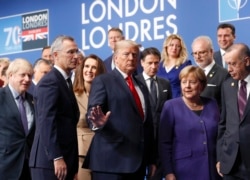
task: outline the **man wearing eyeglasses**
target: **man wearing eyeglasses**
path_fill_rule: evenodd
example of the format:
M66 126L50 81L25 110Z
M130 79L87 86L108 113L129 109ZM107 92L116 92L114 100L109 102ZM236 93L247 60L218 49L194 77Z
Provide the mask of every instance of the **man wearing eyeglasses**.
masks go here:
M52 54L55 64L51 71L42 78L37 85L34 92L34 97L36 117L36 129L34 141L31 152L30 162L29 164L31 168L32 179L37 180L50 180L54 179L65 180L73 180L76 176L78 169L78 152L76 126L79 118L79 110L72 88L72 84L70 78L71 71L76 67L78 59L78 49L77 45L72 37L63 35L56 38L51 47Z
M221 108L221 87L222 83L228 74L227 70L215 63L214 59L213 58L213 45L211 39L207 36L199 36L193 40L192 47L192 54L197 65L204 70L205 73L207 78L207 85L203 92L202 91L201 96L215 98L217 101L219 107Z

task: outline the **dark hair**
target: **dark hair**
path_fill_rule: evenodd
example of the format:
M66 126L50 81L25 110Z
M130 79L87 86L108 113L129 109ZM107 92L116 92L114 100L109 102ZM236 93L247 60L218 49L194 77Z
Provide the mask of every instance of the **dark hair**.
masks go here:
M232 36L233 34L235 37L236 29L235 31L235 26L231 24L227 23L222 23L218 25L217 30L219 29L230 28L232 32Z
M106 69L104 64L100 57L94 54L91 54L87 56L83 59L82 65L81 63L75 70L75 79L73 85L73 89L75 93L82 94L85 90L84 84L83 71L84 66L87 59L92 58L96 60L98 65L97 67L96 76L97 76L106 72Z
M108 33L112 31L114 31L119 32L123 37L123 32L120 28L116 27L111 27L113 28L109 29Z
M157 48L153 47L151 47L144 49L141 53L141 59L144 60L145 59L147 55L154 55L158 57L160 61L161 59L161 54L159 50Z
M52 47L50 46L44 46L42 50L42 52L46 49L50 49Z
M50 61L46 59L41 58L37 59L33 65L33 69L34 68L38 66L42 63L44 63L44 64L52 66L52 65L51 61Z

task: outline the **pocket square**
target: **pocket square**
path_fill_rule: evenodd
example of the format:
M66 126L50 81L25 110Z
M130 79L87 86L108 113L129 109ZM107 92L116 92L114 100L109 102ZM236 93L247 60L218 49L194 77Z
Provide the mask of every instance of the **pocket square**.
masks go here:
M169 90L166 89L164 90L163 91L163 92L167 92Z
M213 86L213 87L217 85L213 84L207 84L207 86Z

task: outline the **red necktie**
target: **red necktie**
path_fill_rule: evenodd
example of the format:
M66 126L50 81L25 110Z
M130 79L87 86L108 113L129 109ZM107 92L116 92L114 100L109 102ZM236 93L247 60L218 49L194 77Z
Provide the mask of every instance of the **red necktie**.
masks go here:
M240 117L241 120L242 118L245 108L247 101L247 93L246 86L247 82L243 80L241 80L240 87L238 94L238 105Z
M144 115L141 102L138 94L133 83L131 76L128 76L126 79L127 82L130 90L135 100L137 107L142 118L143 119L144 119Z

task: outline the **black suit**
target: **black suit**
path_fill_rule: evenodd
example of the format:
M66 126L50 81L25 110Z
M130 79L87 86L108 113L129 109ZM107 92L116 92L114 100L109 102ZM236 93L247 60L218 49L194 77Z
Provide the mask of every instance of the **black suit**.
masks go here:
M221 87L223 82L228 75L228 71L222 67L217 64L214 64L214 65L207 75L207 85L203 92L202 91L201 96L213 98L217 101L218 105L220 108L221 110Z
M54 68L40 80L36 87L34 96L36 115L37 128L35 133L35 137L31 152L30 165L32 173L32 178L36 180L42 178L36 172L41 170L45 170L45 173L50 172L52 178L54 175L54 159L62 156L67 166L67 179L72 180L78 169L78 151L76 127L79 117L79 110L73 91L69 89L65 79L59 71L55 68Z
M155 146L153 138L153 132L152 117L150 109L147 91L146 87L138 81L136 81L144 96L146 107L145 120L142 119L139 112L134 99L125 80L118 70L114 69L111 73L107 73L96 77L92 83L90 94L89 96L88 113L90 113L92 107L100 105L104 113L111 110L111 114L107 122L103 128L96 130L85 161L83 166L92 170L92 171L117 174L124 173L135 173L141 166L149 163L153 163L155 152L154 150ZM136 79L134 79L135 83Z
M247 172L246 177L250 178L250 157L249 153L250 145L250 98L248 98L245 110L241 121L239 115L237 99L238 89L238 81L234 80L230 77L228 77L223 84L222 89L222 107L221 120L219 124L218 134L217 149L217 156L218 160L221 164L221 173L226 174L232 174L235 169L235 165L239 165L239 162L244 162Z
M156 80L158 88L158 93L157 102L156 106L152 105L154 104L152 99L150 95L151 112L152 110L154 129L154 137L155 139L157 145L158 143L158 133L160 117L163 105L164 105L165 101L166 101L172 98L172 95L170 83L168 80L156 76ZM154 176L149 179L151 180L162 180L163 174L159 160L158 159L156 163L157 167L157 170ZM144 75L140 74L136 76L137 79L146 86L146 81L143 76ZM157 155L156 155L157 157L159 156Z
M36 86L33 81L32 81L27 91L29 93L33 96L34 94L35 86Z
M161 78L157 76L156 79L156 80L158 87L158 93L157 104L154 108L152 105L152 99L150 98L152 112L153 116L154 130L154 135L157 140L158 133L157 133L158 131L159 121L161 113L162 108L166 100L168 100L172 98L172 95L170 83L168 80ZM145 80L142 74L140 74L136 76L137 79L147 87Z
M34 132L35 128L34 119L27 135L25 133L19 111L17 105L9 87L10 86L5 87L0 89L0 179L6 180L9 179L20 179L21 174L24 166L25 161L27 161L29 157L30 152L34 136ZM34 107L32 101L32 96L26 92L26 99L30 107L32 113L34 113ZM24 175L23 178L29 180L30 176L27 172L25 177ZM26 167L28 170L28 163Z
M222 56L220 50L215 52L214 53L213 57L214 59L216 64L221 65L219 66L223 67L223 61Z

